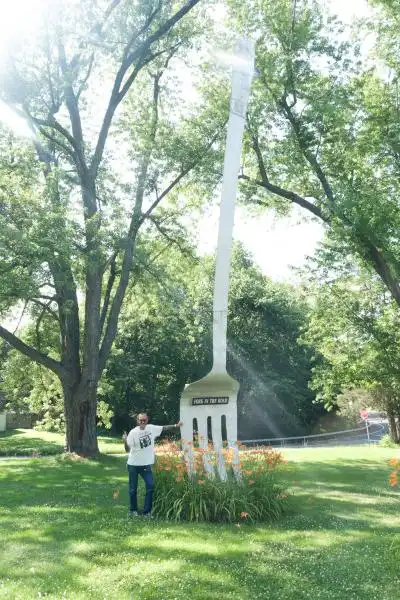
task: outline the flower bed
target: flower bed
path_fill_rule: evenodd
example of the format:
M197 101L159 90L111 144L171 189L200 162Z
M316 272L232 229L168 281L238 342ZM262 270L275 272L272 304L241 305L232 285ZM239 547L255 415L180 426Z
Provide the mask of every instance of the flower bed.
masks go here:
M276 473L285 462L281 454L271 448L256 448L248 450L240 450L239 457L241 477L237 480L231 467L234 453L231 449L223 449L227 470L227 481L222 481L216 472L212 478L205 470L203 463L203 454L207 453L209 459L215 466L217 459L216 454L210 446L208 450L193 448L193 471L189 472L189 465L180 447L175 444L165 444L158 447L155 468L157 480L157 491L153 511L156 516L169 520L205 521L212 522L264 522L276 519L283 513L287 496L282 486L277 481Z

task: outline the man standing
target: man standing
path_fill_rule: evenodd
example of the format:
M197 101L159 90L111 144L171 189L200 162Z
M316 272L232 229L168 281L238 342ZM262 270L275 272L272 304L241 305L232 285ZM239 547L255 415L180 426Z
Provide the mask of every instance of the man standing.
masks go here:
M137 417L138 426L132 429L128 435L125 431L122 437L124 444L125 450L129 453L127 463L129 478L130 512L130 516L134 517L138 516L137 497L138 477L140 474L145 483L146 488L143 515L147 517L151 517L154 483L152 468L155 458L154 447L155 439L160 436L163 431L167 431L179 427L183 426L182 420L175 425L160 426L148 424L148 415L145 413L140 413Z

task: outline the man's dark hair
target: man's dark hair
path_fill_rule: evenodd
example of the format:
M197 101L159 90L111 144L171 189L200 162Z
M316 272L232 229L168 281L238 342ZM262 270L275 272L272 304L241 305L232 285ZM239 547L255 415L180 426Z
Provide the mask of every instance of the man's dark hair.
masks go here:
M143 412L139 412L136 416L137 421L138 420L140 416L144 416L148 419L149 417L147 412L145 411L141 411Z

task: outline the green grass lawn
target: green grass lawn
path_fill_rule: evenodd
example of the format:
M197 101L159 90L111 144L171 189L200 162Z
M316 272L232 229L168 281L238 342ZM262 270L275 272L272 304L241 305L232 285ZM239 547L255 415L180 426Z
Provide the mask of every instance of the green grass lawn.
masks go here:
M0 456L28 456L38 453L42 455L56 455L63 453L64 443L64 434L39 431L31 429L15 429L0 433ZM118 438L107 436L99 436L98 440L100 453L115 454L124 452L122 441Z
M316 598L327 600L396 600L400 598L400 494L389 488L387 481L389 468L386 462L399 451L364 447L360 448L290 450L286 452L289 464L282 476L293 494L290 513L277 523L266 525L199 525L183 523L128 521L125 461L121 457L107 456L97 461L74 461L57 456L38 459L4 459L0 463L0 598L29 600L34 598L168 600L211 600L230 599L307 600Z

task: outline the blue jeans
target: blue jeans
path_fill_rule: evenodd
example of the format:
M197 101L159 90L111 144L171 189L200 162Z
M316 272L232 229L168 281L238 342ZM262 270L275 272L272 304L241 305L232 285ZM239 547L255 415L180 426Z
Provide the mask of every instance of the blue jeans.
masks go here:
M154 487L154 482L151 465L142 466L128 465L129 483L130 509L132 511L137 511L137 499L138 475L141 475L146 485L146 490L143 514L149 514L152 508L152 504Z

